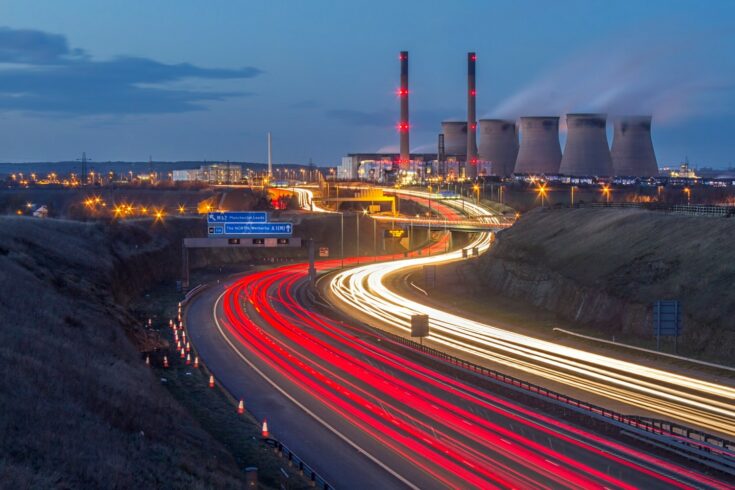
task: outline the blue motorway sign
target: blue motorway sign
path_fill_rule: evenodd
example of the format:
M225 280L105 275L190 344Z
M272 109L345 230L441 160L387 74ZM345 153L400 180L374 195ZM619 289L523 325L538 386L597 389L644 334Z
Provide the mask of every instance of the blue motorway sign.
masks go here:
M220 223L266 223L268 220L268 213L264 211L254 211L250 212L212 212L207 214L207 220L209 224Z
M292 223L278 222L269 222L265 223L224 223L224 235L251 235L274 236L292 236Z
M663 336L677 336L681 335L682 325L682 321L681 307L679 301L675 300L662 300L654 302L653 312L654 334L656 337Z

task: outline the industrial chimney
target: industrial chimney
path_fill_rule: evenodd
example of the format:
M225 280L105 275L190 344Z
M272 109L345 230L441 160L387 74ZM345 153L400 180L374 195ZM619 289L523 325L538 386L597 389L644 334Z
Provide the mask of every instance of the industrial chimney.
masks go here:
M510 120L492 119L481 119L479 122L480 136L479 147L479 160L482 162L488 162L491 164L490 169L490 174L501 176L508 176L512 174L514 169L519 150L519 144L515 121Z
M469 51L467 60L468 66L467 118L467 124L466 159L467 176L474 179L478 174L478 155L476 133L477 135L476 106L476 54Z
M559 171L563 174L573 176L613 176L612 162L606 134L606 114L567 114L567 139Z
M559 140L559 118L551 116L520 117L521 140L514 170L515 173L538 174L555 174L559 172L559 167L562 156Z
M461 157L463 160L466 156L468 135L467 137L467 123L463 121L442 121L442 132L444 136L444 147L446 156Z
M409 169L410 161L409 136L409 114L408 97L409 93L408 86L408 51L401 51L399 56L400 60L400 86L399 90L400 106L400 121L398 127L400 138L400 149L399 168L404 171Z
M630 176L649 177L658 175L658 169L656 157L651 137L651 124L652 116L623 116L615 120L614 127L614 133L611 154L614 172L615 176Z

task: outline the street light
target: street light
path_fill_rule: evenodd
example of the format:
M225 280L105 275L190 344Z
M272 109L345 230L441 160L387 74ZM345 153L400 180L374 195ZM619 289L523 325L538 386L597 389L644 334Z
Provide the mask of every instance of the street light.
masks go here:
M545 182L544 184L539 183L537 188L537 192L539 196L541 199L541 206L543 209L545 201L545 198L547 194L546 186Z
M605 197L606 201L606 203L610 204L611 190L608 184L604 184L601 190L601 191Z
M341 247L341 267L344 268L344 212L340 211L340 225Z
M689 187L685 187L683 190L683 191L687 196L687 205L689 205L691 200L691 190Z
M473 190L475 191L476 195L476 204L479 204L480 196L480 187L478 184L474 184L476 185L473 185Z
M570 188L571 199L570 206L570 207L574 207L574 194L576 187L577 186L572 185Z

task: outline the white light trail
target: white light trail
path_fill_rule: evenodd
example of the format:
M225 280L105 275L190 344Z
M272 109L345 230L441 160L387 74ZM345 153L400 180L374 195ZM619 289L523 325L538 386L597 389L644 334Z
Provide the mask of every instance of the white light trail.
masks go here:
M710 382L537 339L471 320L430 307L394 293L384 284L390 275L425 265L446 263L463 258L460 250L434 256L406 259L388 263L371 264L341 271L332 278L329 287L334 296L350 308L356 309L383 323L410 332L410 317L415 314L429 314L431 328L430 339L451 349L475 356L584 391L643 409L649 413L731 436L735 435L735 388ZM465 201L464 212L481 220L498 220L485 216L488 210ZM491 242L490 233L480 233L467 248L478 247L482 253L489 248ZM416 197L429 198L430 194L414 191L399 191ZM457 202L441 201L456 208Z

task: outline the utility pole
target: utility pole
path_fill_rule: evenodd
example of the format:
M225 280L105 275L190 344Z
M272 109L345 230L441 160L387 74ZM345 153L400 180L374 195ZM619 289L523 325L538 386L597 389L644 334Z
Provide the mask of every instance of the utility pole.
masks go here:
M269 131L267 134L268 160L268 173L267 175L269 182L272 177L272 149L271 134Z

